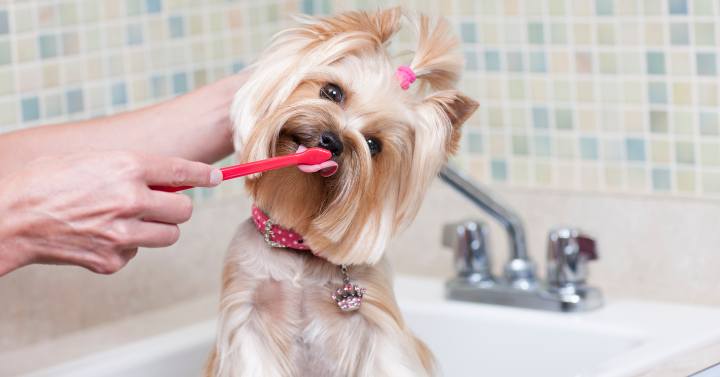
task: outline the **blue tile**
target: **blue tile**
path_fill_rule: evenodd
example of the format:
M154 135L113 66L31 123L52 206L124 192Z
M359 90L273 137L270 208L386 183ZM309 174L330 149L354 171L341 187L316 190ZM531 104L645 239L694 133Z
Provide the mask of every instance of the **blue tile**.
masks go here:
M184 36L185 32L184 19L180 16L175 15L170 17L168 21L170 34L171 38L179 38Z
M132 24L127 26L127 45L139 45L143 43L143 30L141 24Z
M38 44L41 58L52 58L58 56L58 40L57 35L42 35L38 37Z
M162 11L162 1L160 0L146 0L146 9L148 13L158 13Z
M687 0L668 0L668 7L670 14L677 15L684 15L688 14L688 7Z
M237 73L241 71L245 68L245 64L242 62L236 62L232 64L231 70L233 73Z
M528 24L527 28L528 32L528 39L529 43L534 44L540 44L544 43L544 35L543 24L534 22Z
M479 70L479 66L476 52L471 50L472 51L466 51L464 52L465 62L465 69L472 71L475 71Z
M6 41L0 41L0 65L6 65L11 63L12 61L12 52L11 45L9 41L5 40Z
M626 138L626 155L628 161L645 161L646 156L645 155L645 141L641 139L631 138Z
M8 14L6 10L0 10L0 35L3 34L7 34L9 33L9 29Z
M38 97L30 97L21 100L22 121L27 122L38 120L40 117L40 108L39 101Z
M595 5L596 11L596 15L613 15L613 1L611 0L596 0ZM626 1L624 0L619 0L622 1Z
M507 181L507 166L506 161L502 160L491 160L491 173L493 180L498 181Z
M523 57L520 52L507 52L507 59L508 71L513 72L520 72L524 71Z
M469 151L474 154L482 154L483 152L483 144L482 142L483 140L481 135L477 133L470 133L466 136L468 136L468 143Z
M475 23L467 22L463 22L461 25L461 33L462 41L466 43L477 43L477 36L476 27Z
M696 58L696 62L697 74L703 76L715 76L717 72L717 66L716 57L715 53L697 53Z
M165 96L167 93L167 85L166 78L163 76L154 75L156 76L151 77L150 82L150 93L153 98L157 98Z
M671 188L671 175L669 169L665 168L653 168L652 171L652 185L654 191L669 191Z
M568 109L556 109L555 112L555 123L557 129L561 129L568 130L573 128L573 118L572 111Z
M665 73L665 58L663 53L659 52L646 52L647 70L647 74L654 74L659 75Z
M546 63L545 54L544 52L531 52L529 58L530 71L537 73L543 73L547 71Z
M545 129L549 128L549 114L547 108L536 107L532 109L533 127L540 129Z
M653 82L648 84L648 98L650 103L657 104L667 104L667 91L666 86L664 82Z
M187 74L183 73L177 73L173 75L172 80L173 93L177 95L178 94L182 94L188 92L188 85Z
M486 71L491 71L495 72L500 71L501 67L500 60L500 55L498 51L485 51L484 55L485 61L485 67Z
M599 156L598 149L598 142L597 138L593 137L580 137L580 155L583 160L598 160Z
M112 85L111 90L111 102L113 106L119 106L127 104L127 91L125 83L121 82Z
M313 14L315 13L314 2L313 0L303 0L301 6L302 13L309 14Z
M534 138L534 152L535 156L542 157L550 157L552 152L551 145L551 140L549 136L545 135L536 135Z
M678 24L674 24L670 25L670 38L673 45L689 45L689 25L686 23L680 23Z
M81 89L76 89L70 90L66 93L67 112L71 114L81 112L84 110L84 104L83 93Z

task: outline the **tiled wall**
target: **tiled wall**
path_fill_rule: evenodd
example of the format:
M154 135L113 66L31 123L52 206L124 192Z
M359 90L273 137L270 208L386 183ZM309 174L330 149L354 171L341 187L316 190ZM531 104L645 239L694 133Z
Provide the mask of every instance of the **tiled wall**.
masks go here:
M408 0L399 2L410 8L448 16L461 36L468 67L462 87L483 105L466 129L465 143L457 161L468 168L478 179L498 185L578 190L594 192L720 198L720 141L718 60L720 0L460 0L448 1ZM393 1L279 0L275 1L107 0L78 0L50 1L34 0L0 3L0 131L106 114L134 108L176 95L233 72L252 61L274 32L289 23L289 13L326 13L356 8L370 8L397 3Z

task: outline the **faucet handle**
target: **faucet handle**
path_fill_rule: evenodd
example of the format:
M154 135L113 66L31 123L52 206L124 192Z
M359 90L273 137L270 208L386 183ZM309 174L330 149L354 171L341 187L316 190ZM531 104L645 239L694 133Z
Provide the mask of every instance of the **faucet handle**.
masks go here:
M458 276L475 283L489 283L494 281L492 276L487 242L489 230L487 225L481 221L477 220L467 220L456 223L446 224L443 230L443 245L454 250L454 264Z
M552 288L575 287L583 286L585 284L588 274L587 262L598 259L598 255L595 240L578 229L574 228L558 228L550 232L548 239L547 262L547 275L548 283Z

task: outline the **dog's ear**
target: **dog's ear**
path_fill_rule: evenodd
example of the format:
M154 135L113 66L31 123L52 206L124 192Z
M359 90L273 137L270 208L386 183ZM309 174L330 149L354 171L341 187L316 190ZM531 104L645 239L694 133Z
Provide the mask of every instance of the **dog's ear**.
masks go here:
M445 129L450 134L447 134L445 149L448 155L452 155L457 151L461 134L461 127L465 122L477 109L479 105L476 101L468 97L456 90L443 90L434 93L425 98L420 106L428 110L421 112L427 119L428 123L433 124Z
M343 33L365 33L370 35L380 47L383 45L399 30L402 11L400 7L394 7L372 12L356 11L344 13L336 16L320 19L312 23L310 28L319 40L326 40Z

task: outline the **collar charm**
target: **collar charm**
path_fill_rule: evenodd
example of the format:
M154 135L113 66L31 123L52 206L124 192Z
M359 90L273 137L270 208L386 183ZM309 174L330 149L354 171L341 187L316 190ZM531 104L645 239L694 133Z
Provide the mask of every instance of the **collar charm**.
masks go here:
M287 248L299 250L311 250L308 246L304 244L302 236L294 231L280 226L274 223L264 211L253 205L252 210L252 219L258 230L263 236L265 241L270 247L277 248ZM356 311L360 308L362 301L367 289L352 283L348 273L348 266L342 264L340 268L343 278L343 285L335 290L331 297L340 310L344 312L351 312Z

